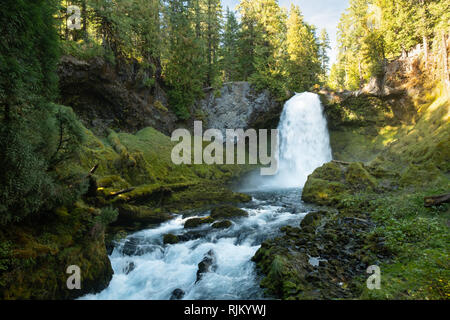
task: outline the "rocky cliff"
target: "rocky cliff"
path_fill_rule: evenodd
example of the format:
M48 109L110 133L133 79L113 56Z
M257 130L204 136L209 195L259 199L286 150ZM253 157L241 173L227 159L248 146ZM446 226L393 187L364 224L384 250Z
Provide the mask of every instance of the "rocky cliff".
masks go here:
M213 128L221 130L224 134L226 129L249 128L276 128L278 124L279 119L282 109L282 103L275 100L267 90L258 93L248 82L233 82L224 84L219 92L211 90L205 93L205 98L197 102L196 108L203 114L203 119L198 117L199 120L204 120L206 128Z
M176 116L168 108L166 96L159 83L146 84L147 74L138 64L110 63L99 57L92 58L88 61L80 60L72 56L62 56L58 69L61 103L71 107L81 119L85 125L96 133L103 134L106 128L111 128L129 132L135 132L142 128L150 126L168 135L175 127Z

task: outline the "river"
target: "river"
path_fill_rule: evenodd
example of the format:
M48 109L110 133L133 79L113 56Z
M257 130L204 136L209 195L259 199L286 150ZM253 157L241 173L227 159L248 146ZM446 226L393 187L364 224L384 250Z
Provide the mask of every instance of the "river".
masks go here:
M240 207L248 212L248 217L233 219L232 226L227 229L215 229L208 225L203 225L194 229L184 229L184 223L188 218L208 216L210 210L201 210L185 215L179 215L155 228L143 230L129 235L124 239L117 243L110 257L114 273L108 288L95 295L86 295L81 299L170 299L176 291L178 298L197 300L197 299L259 299L266 298L259 285L261 277L251 259L264 240L278 236L282 226L289 225L298 226L303 217L314 208L301 202L301 189L310 173L316 168L332 159L327 127L319 97L311 93L296 94L285 104L279 127L280 132L279 173L273 177L262 177L256 174L248 175L237 187L238 191L245 192L252 196L252 201ZM213 258L211 268L198 279L197 274L199 264L208 255ZM177 235L182 241L175 244L163 244L163 236L168 233Z

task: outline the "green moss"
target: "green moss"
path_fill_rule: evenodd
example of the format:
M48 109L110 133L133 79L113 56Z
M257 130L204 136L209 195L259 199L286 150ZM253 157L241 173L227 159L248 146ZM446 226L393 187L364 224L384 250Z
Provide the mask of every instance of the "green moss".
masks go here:
M137 223L144 227L150 224L155 224L163 222L168 220L172 217L167 213L157 212L151 208L146 206L139 206L127 204L118 204L119 213L117 221L112 225L127 225L125 226L133 225Z
M214 222L214 221L215 220L210 217L205 217L203 218L193 218L186 220L185 225L184 223L184 228L195 228L203 224L208 224Z
M159 110L167 113L168 111L168 110L160 101L156 100L153 105L155 108Z
M363 163L351 163L348 167L345 176L345 181L354 189L363 190L372 189L376 187L377 183L376 179L372 176L370 174L364 167Z
M232 226L232 222L227 220L223 220L225 221L220 221L213 224L212 227L218 229L226 229Z
M177 236L172 234L165 234L163 237L163 243L166 244L175 244L179 242L179 240Z
M104 226L97 223L97 217L101 214L100 210L89 206L82 202L77 202L73 207L67 208L69 215L48 215L37 223L33 221L25 221L20 225L13 225L0 230L0 243L10 244L7 248L0 249L0 260L8 263L1 263L4 267L0 276L0 299L54 299L73 298L86 293L103 289L108 283L112 276L112 269L106 251L104 240ZM71 265L78 265L82 271L81 276L82 290L68 290L66 285L67 277L66 268Z
M216 207L211 210L211 217L215 219L223 219L239 217L247 217L248 213L244 210L232 206L226 205L227 206L222 206Z
M314 203L322 205L330 205L337 204L341 196L347 192L347 188L343 183L339 182L330 181L309 177L303 189L302 195L302 199L306 202Z

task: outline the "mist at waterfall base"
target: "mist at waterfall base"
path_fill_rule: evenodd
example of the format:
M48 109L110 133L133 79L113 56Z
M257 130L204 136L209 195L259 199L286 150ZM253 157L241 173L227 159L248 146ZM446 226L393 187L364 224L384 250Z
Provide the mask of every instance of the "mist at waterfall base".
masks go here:
M210 210L205 209L179 215L175 215L173 219L154 228L144 230L131 234L116 243L110 258L114 273L108 288L97 294L86 295L80 299L141 299L164 300L173 298L174 291L183 293L179 298L190 300L245 300L271 298L265 295L260 285L261 276L251 259L264 241L281 235L280 228L285 225L298 226L303 217L315 207L301 202L301 189L306 178L316 167L331 159L326 124L318 96L310 93L296 95L286 103L279 126L281 136L280 156L280 170L277 176L267 177L261 181L251 178L252 182L260 183L259 187L248 192L252 197L252 201L241 206L249 216L233 219L231 227L227 229L214 229L209 224L192 229L184 229L184 221L194 217L205 217L210 215ZM197 273L200 263L212 250L214 257L214 267L197 281ZM176 235L183 240L175 244L163 244L163 236L168 233ZM312 265L317 257L311 257ZM243 185L252 185L244 181Z
M249 173L248 179L239 187L239 191L260 190L303 187L308 177L315 169L332 160L332 154L330 146L328 129L326 120L323 113L323 108L318 95L310 92L298 93L285 103L278 127L279 135L278 170L277 174L273 176L261 176L255 172Z

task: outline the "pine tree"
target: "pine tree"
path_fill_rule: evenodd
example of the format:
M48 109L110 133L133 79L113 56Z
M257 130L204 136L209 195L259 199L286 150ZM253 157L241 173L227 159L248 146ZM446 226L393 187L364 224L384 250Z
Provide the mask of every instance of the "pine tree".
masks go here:
M239 25L236 18L235 14L227 8L226 15L226 20L222 37L222 42L221 53L222 57L220 62L223 70L223 80L226 82L231 81L235 81L240 80L240 74L239 57L238 53L239 49Z
M326 83L325 82L329 69L329 63L328 50L330 50L331 49L329 36L326 30L327 29L322 29L321 32L319 40L319 57L321 64L321 74L320 79L322 83Z
M63 181L72 174L69 169L58 173L54 168L74 153L83 139L83 131L70 108L56 106L50 102L57 96L57 85L56 68L58 60L59 46L56 25L53 17L57 10L57 2L46 0L29 1L19 0L4 0L0 5L0 22L3 28L0 44L0 105L2 109L0 115L0 212L0 225L22 220L29 215L48 210L72 201L80 195L83 188L70 181Z
M292 4L287 24L287 38L286 42L287 46L288 59L286 68L287 70L287 78L288 88L290 91L301 92L309 90L311 86L318 84L321 71L321 63L319 55L319 45L315 35L315 30L304 22L303 17L298 6Z
M196 36L196 30L191 9L183 0L174 0L168 2L164 16L166 25L167 49L164 66L164 80L170 87L168 95L170 104L178 118L184 120L190 118L190 109L196 99L202 95L202 90L204 82L204 71L198 68L204 63L203 49Z

